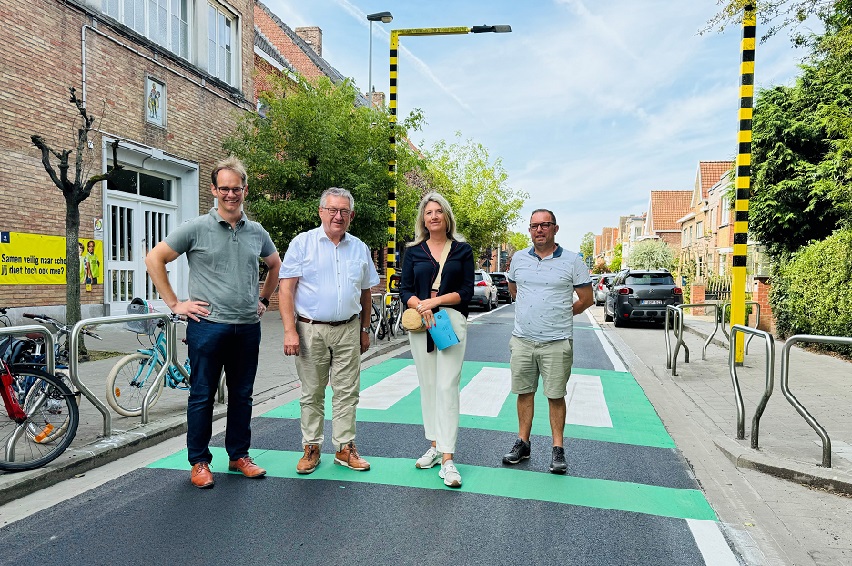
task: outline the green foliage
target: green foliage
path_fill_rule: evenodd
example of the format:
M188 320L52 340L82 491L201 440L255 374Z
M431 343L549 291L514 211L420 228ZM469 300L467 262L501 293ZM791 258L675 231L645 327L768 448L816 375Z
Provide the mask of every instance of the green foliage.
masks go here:
M595 263L592 269L592 273L596 274L609 273L609 266L605 262L603 258L596 258Z
M708 23L701 33L705 33L715 28L721 31L730 25L742 25L743 13L746 6L756 6L756 17L759 23L769 27L762 38L762 42L785 28L791 28L791 38L794 43L800 44L806 41L799 31L799 26L812 15L824 18L839 6L843 5L848 0L717 0L717 4L723 5L721 9Z
M507 237L507 241L512 251L516 251L525 249L531 245L531 239L527 234L519 232L510 232Z
M318 214L319 198L323 191L334 186L348 189L355 198L355 216L349 230L373 248L384 248L387 243L387 222L390 212L386 195L395 182L397 192L405 193L405 170L393 178L386 173L391 154L388 142L390 128L387 114L383 110L356 106L357 92L348 81L337 86L324 77L314 83L301 80L297 83L278 81L273 90L260 95L266 110L266 117L251 113L244 115L233 135L224 141L224 148L244 161L249 175L248 210L270 233L279 250L284 251L293 237L300 232L317 227L320 223ZM408 165L414 160L405 154L405 143L396 160ZM404 128L397 130L397 139L404 139Z
M642 240L632 247L628 261L629 268L634 269L666 269L670 271L674 271L676 264L674 254L671 249L666 243L659 240Z
M839 11L823 15L827 28L826 34L814 41L812 55L794 86L764 90L758 95L753 126L753 192L749 206L750 229L774 259L791 254L811 241L824 239L840 226L847 225L852 214L852 113L852 66L848 62L852 57L852 1L834 2Z
M591 258L594 254L594 235L592 232L588 232L583 235L579 249L579 251L583 256L585 258Z
M492 160L484 146L469 139L463 142L459 141L460 134L456 133L456 143L449 144L443 140L436 143L427 154L429 179L432 187L446 197L452 206L458 226L458 231L465 236L473 248L475 257L479 257L484 249L497 243L506 241L509 233L508 228L520 220L519 213L528 195L507 185L508 175L504 169L500 158Z
M852 295L848 291L849 282L852 278L852 229L838 230L824 241L812 243L784 261L775 263L770 294L770 302L772 306L778 332L782 337L797 334L808 334L852 337ZM847 354L852 353L852 348L832 348Z
M623 243L619 242L615 245L613 259L609 267L611 272L617 272L621 270L622 258L622 244Z

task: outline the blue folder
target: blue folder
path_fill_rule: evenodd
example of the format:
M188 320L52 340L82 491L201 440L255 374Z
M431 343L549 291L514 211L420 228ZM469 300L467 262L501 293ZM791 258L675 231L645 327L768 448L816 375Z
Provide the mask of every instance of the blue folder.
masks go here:
M449 316L445 310L441 310L434 314L435 325L428 330L438 350L442 350L446 348L459 343L459 339L453 329Z

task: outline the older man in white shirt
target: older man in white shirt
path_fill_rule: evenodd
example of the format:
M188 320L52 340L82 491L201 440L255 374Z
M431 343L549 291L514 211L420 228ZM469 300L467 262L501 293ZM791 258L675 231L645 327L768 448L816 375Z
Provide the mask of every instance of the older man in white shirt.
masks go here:
M297 474L311 474L320 463L320 455L323 439L325 388L330 382L333 394L332 405L332 439L336 450L335 463L359 471L369 470L371 464L359 456L355 443L356 413L360 388L360 356L370 345L369 327L371 288L379 283L379 278L368 247L361 240L346 232L354 215L354 199L348 190L332 187L321 195L319 210L322 226L296 236L289 246L279 271L279 306L284 327L284 354L296 356L296 369L301 381L301 426L304 454L297 464Z

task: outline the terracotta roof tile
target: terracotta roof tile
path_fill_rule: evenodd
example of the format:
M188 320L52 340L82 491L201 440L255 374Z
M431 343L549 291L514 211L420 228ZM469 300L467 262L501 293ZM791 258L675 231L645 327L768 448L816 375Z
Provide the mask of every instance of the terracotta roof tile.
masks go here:
M661 190L657 191L651 191L650 206L650 214L653 222L652 231L669 230L681 230L676 221L686 215L690 210L690 205L693 191L689 190Z
M700 187L703 200L707 200L709 189L713 187L721 178L724 175L734 167L734 162L730 161L700 161L696 179L696 187Z

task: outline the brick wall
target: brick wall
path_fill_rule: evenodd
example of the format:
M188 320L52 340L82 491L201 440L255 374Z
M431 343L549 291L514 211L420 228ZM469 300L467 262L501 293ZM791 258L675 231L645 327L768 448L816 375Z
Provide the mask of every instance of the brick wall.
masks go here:
M705 285L690 285L690 298L689 303L694 304L705 303ZM699 316L706 314L706 309L702 307L697 307L692 309L692 314Z
M775 335L776 331L774 318L769 300L769 294L771 286L768 278L755 278L755 291L752 298L760 305L761 312L760 317L760 323L757 328ZM754 319L757 315L756 310L749 315L749 325L754 327Z
M224 156L222 140L233 131L239 115L253 107L254 76L252 0L229 0L229 5L241 13L242 76L239 89L228 88L198 68L139 37L98 21L97 30L115 39L104 37L90 29L86 30L87 106L90 113L100 118L96 126L102 132L156 148L181 159L199 164L200 210L210 207L209 172L216 161ZM0 37L0 121L0 209L7 213L3 230L65 236L65 202L58 188L54 186L43 169L38 150L31 144L30 135L39 134L56 150L73 148L76 110L68 101L68 86L74 86L82 95L81 29L92 21L73 0L3 0L4 33ZM0 306L65 305L65 285L4 285L0 287ZM167 129L145 122L145 82L148 75L164 81L167 89L166 108ZM99 183L80 207L80 238L93 238L93 218L103 216L103 186ZM101 138L97 134L92 137L93 147L86 156L89 176L102 172ZM103 303L102 284L91 293L81 292L83 303Z

